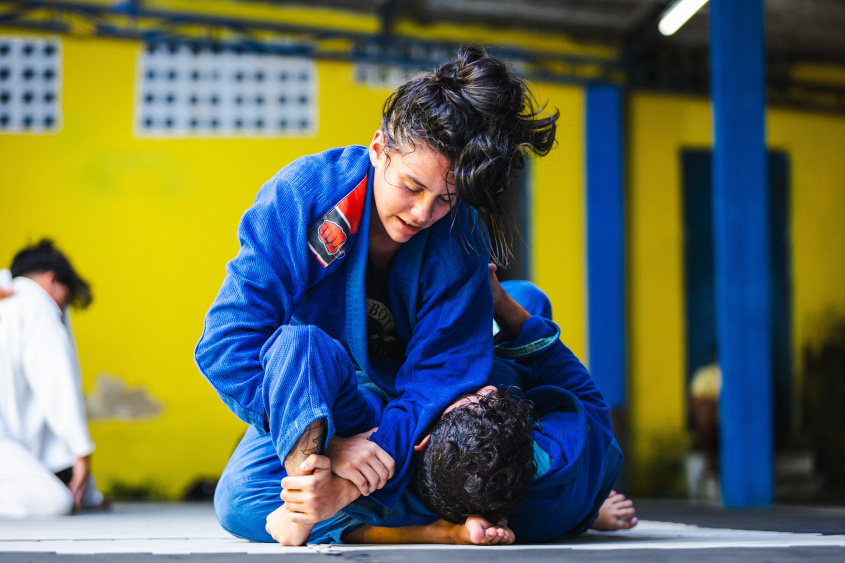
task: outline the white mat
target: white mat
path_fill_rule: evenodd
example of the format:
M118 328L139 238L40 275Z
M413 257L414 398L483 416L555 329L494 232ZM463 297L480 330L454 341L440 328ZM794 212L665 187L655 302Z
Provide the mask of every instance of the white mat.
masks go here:
M291 548L270 544L256 544L232 537L219 526L209 504L163 504L119 504L112 513L86 515L40 520L0 520L0 552L49 552L61 554L149 553L156 554L231 553L260 554L300 553L349 553L387 549L437 550L448 549L481 549L501 551L528 550L561 550L678 549L751 548L824 547L845 547L845 536L704 528L674 523L643 521L633 530L605 533L592 531L579 537L551 544L505 546L441 546L437 545L379 546L315 546Z

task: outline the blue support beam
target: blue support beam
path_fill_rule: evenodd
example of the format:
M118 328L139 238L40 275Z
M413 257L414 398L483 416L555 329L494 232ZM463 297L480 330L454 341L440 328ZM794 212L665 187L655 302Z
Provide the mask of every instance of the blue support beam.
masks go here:
M723 500L728 507L753 507L770 505L773 500L773 432L769 281L769 252L768 191L765 138L765 58L763 24L763 0L712 0L710 4L711 84L714 132L713 173L713 197L718 357L724 379L720 398L721 482Z
M626 399L626 368L624 218L623 134L622 89L616 85L590 84L586 90L585 132L586 162L588 304L588 334L590 371L612 409L622 407Z

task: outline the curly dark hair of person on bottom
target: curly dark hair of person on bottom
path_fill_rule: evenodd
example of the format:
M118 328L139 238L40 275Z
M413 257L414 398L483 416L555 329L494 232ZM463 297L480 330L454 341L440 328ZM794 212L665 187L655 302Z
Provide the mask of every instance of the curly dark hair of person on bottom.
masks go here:
M49 272L54 272L56 281L68 287L68 304L80 309L85 309L91 304L93 297L89 283L77 273L66 256L57 248L52 240L45 238L37 243L20 250L13 259L10 269L13 277Z
M536 419L532 405L529 401L512 396L509 392L494 391L480 397L479 402L463 405L447 413L433 424L429 443L420 457L413 483L417 496L436 516L456 524L461 524L470 516L480 516L494 523L513 516L523 500L532 477L536 472L533 443L533 429Z
M499 199L509 185L513 171L523 168L527 151L543 157L554 147L557 121L560 112L546 113L545 106L539 106L524 81L513 74L504 63L477 46L464 46L458 50L457 56L432 71L419 74L399 87L384 103L381 127L385 134L387 149L414 151L418 142L441 154L450 162L455 179L455 192L459 200L476 209L485 225L489 236L482 239L496 265L506 267L511 256L511 222Z

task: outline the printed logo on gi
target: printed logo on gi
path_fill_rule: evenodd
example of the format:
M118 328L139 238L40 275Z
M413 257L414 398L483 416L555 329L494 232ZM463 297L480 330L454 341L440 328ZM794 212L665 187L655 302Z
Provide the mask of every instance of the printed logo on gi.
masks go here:
M330 220L326 220L320 225L319 232L319 237L329 254L336 254L340 248L345 242L347 238L343 228L336 223Z
M335 207L330 210L312 227L307 232L308 247L320 263L325 267L329 265L336 259L345 255L344 248L350 236L358 231L366 195L367 177L365 176L358 185L341 200Z

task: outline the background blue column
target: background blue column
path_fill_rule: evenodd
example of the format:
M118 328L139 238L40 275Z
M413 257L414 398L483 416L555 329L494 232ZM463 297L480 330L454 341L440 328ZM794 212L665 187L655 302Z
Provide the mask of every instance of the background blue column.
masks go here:
M765 60L762 0L711 0L710 5L711 70L711 90L714 121L713 192L718 359L724 374L720 400L721 482L723 500L728 507L768 506L773 500L773 441L769 279L768 194L765 140Z
M588 297L588 334L590 371L612 409L624 406L626 395L625 313L624 208L622 101L622 92L619 86L594 84L586 88L586 189Z

